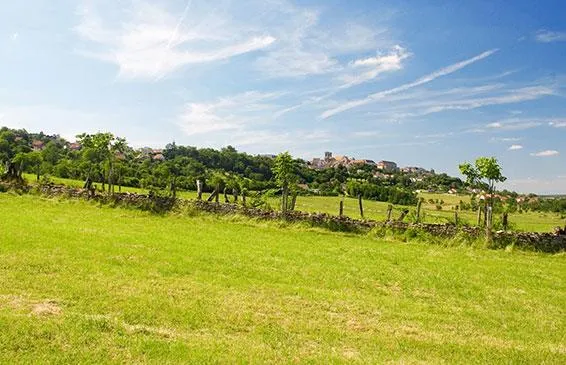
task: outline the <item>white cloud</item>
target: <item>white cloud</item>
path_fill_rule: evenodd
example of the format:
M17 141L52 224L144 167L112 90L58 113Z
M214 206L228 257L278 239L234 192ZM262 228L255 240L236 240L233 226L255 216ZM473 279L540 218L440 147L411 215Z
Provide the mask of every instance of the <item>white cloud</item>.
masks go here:
M374 79L383 73L397 71L403 68L402 62L412 55L406 50L406 49L396 44L387 54L379 53L374 57L365 58L356 60L350 63L350 67L352 70L339 78L346 83L340 87L342 88L346 88L360 84Z
M17 41L19 37L19 33L17 32L15 32L11 34L10 37L11 41L15 42Z
M87 49L80 50L80 54L114 64L119 67L119 76L126 78L158 78L168 75L186 65L213 62L228 59L235 56L263 49L274 43L276 39L268 33L230 21L215 14L203 14L196 8L189 18L185 10L179 19L173 12L153 3L137 1L130 8L124 9L108 6L97 7L85 2L79 10L81 21L74 29L82 39L90 42ZM117 21L113 22L109 20L118 17Z
M407 116L418 116L436 113L448 110L470 110L485 107L485 106L511 104L534 100L547 96L556 94L554 88L543 86L536 86L534 87L526 87L517 89L505 90L498 95L441 101L443 100L434 100L431 102L421 105L422 109L416 111L412 113L406 113ZM419 107L418 104L414 106Z
M501 120L487 124L486 128L490 129L507 130L523 130L538 127L546 124L550 126L558 128L562 127L566 127L566 123L558 119L538 118L512 118L508 119ZM506 141L512 141L510 138ZM500 139L502 141L506 140Z
M543 30L541 30L536 33L535 38L536 42L546 43L557 42L561 42L566 41L566 32L562 32Z
M493 142L517 142L522 140L522 138L516 137L492 137L490 141Z
M495 122L490 123L486 125L486 128L494 130L509 131L520 130L524 130L533 128L541 126L543 122L532 120L508 119L510 120L506 120Z
M507 149L510 151L519 150L523 149L523 146L518 144L514 144L512 145Z
M494 54L498 50L494 49L482 53L474 57L451 65L424 76L412 82L391 89L368 95L366 98L347 102L326 111L321 114L321 118L326 119L335 115L354 108L372 103L387 96L399 93L413 88L430 82L440 77L448 75Z
M341 24L337 27L320 26L321 12L314 9L299 7L285 1L275 1L276 7L270 10L272 14L266 21L270 25L265 25L278 40L272 49L257 60L256 65L257 69L269 78L294 77L301 77L339 72L343 71L346 67L338 61L337 56L349 54L357 52L373 50L382 46L391 46L386 30L380 28L368 27L361 24Z
M559 155L559 152L555 150L545 150L543 151L538 152L534 153L531 153L531 156L540 157L548 157L555 156Z
M554 120L556 121L551 121L549 122L549 126L556 128L566 128L566 120Z
M186 135L194 135L203 134L215 131L242 130L246 127L251 125L255 126L262 123L269 122L272 118L268 117L278 108L278 105L270 103L284 94L280 93L263 93L255 91L248 92L227 97L220 98L212 102L198 103L188 103L179 117L177 123Z
M318 104L336 94L342 90L373 80L383 73L397 71L403 69L402 61L411 56L411 54L401 46L396 45L386 54L379 53L374 57L356 60L351 62L340 74L337 78L342 84L338 88L324 89L322 94L316 96L312 96L298 104L286 108L280 111L276 115L276 119L288 113L309 105Z
M85 42L79 51L83 55L118 65L122 78L158 78L169 75L185 66L219 61L260 50L253 65L264 75L273 78L318 75L343 70L344 66L338 61L337 56L369 51L392 45L386 29L362 24L359 19L351 23L346 21L334 26L320 25L321 13L318 9L295 5L286 0L249 0L244 2L228 1L219 3L202 0L189 0L184 7L168 7L169 3L158 3L147 0L135 0L127 8L120 6L125 3L100 0L84 1L79 10L80 21L74 30Z

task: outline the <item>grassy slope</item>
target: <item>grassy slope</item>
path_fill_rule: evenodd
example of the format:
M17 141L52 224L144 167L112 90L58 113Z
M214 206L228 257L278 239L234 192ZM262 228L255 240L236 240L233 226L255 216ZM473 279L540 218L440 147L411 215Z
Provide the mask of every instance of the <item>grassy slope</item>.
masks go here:
M0 363L46 361L81 362L198 362L279 362L312 361L323 363L348 361L377 362L392 360L406 363L447 361L451 363L495 362L566 363L565 331L566 275L565 256L406 244L356 236L211 217L152 216L141 212L120 209L100 208L85 202L47 200L31 196L16 197L0 193Z

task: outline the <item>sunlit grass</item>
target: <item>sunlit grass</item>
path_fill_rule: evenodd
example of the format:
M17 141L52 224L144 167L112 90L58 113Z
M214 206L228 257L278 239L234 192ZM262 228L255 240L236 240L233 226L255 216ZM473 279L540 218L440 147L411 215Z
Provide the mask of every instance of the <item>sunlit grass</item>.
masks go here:
M306 362L421 363L566 363L565 331L566 267L565 256L402 243L361 236L325 232L321 230L211 216L153 215L133 210L113 209L77 200L50 200L27 195L0 194L0 363L137 363L268 362L273 363Z

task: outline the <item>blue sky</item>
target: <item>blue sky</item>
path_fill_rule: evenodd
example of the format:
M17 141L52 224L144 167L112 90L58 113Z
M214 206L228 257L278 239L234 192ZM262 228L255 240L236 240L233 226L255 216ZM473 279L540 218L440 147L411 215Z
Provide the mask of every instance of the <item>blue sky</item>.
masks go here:
M134 146L161 146L172 141L187 145L221 147L229 144L249 153L275 153L286 150L305 159L321 155L327 150L359 158L392 160L403 166L414 165L458 175L457 164L484 155L498 157L508 178L507 189L566 194L566 3L558 1L409 1L165 0L161 1L123 0L27 0L0 4L0 125L59 134L71 140L79 132L110 131L126 138Z

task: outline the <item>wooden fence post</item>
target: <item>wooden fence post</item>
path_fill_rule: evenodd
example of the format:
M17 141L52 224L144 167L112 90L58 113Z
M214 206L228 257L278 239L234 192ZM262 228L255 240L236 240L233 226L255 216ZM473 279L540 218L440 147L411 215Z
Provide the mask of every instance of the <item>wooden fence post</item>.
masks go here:
M360 194L359 193L358 198L359 206L361 218L363 219L364 217L363 205L362 200L362 195Z
M215 190L216 194L215 195L215 201L218 205L219 201L220 187L220 184L217 184Z
M408 211L410 210L407 209L403 210L399 218L398 219L399 222L402 222L407 214L410 212Z
M224 198L224 202L226 203L230 203L227 192L227 188L225 187L223 191Z
M198 200L202 200L202 192L203 184L201 180L196 180L197 192L197 198Z
M391 221L391 219L393 207L390 203L388 206L387 213L387 222Z
M502 222L503 230L506 231L507 231L508 227L508 213L506 212L503 213Z
M416 213L416 222L419 223L420 221L420 216L422 201L423 200L419 199L417 204Z
M489 242L493 241L492 240L492 207L486 207L486 212L485 216L486 220L486 237Z
M478 207L477 218L477 226L480 227L481 225L482 211L482 207L480 206Z
M454 216L455 226L458 226L459 222L458 212L456 209L454 212Z
M342 199L339 203L339 216L342 217L343 215L344 202Z
M245 208L246 206L246 190L244 190L246 189L242 190L242 203Z

